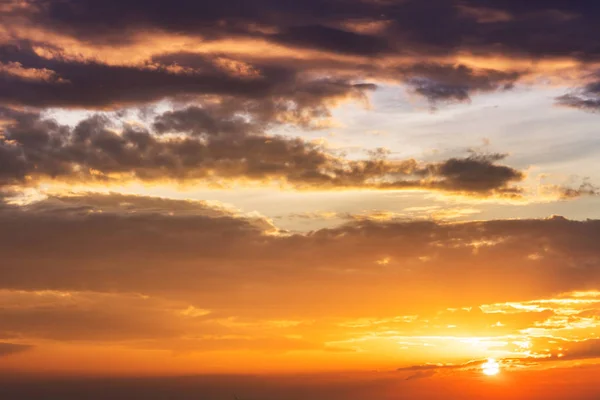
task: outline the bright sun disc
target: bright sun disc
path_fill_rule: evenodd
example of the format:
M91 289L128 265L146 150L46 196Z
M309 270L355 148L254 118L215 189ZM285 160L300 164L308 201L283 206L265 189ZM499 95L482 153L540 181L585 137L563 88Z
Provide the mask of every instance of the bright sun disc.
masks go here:
M485 375L490 376L492 376L498 374L500 370L500 367L498 363L495 359L490 358L487 362L482 365L482 371Z

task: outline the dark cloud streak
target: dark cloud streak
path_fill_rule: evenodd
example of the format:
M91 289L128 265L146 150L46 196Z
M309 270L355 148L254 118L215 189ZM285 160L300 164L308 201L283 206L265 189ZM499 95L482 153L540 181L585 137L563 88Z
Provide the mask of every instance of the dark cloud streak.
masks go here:
M19 353L26 351L32 348L32 346L19 344L8 343L0 342L0 358Z

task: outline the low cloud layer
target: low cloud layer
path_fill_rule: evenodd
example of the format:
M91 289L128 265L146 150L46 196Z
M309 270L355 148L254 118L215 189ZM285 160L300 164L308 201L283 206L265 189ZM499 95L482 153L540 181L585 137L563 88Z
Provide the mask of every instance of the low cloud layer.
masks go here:
M327 282L331 289L316 287L311 301L330 296L343 296L343 287L372 292L368 285L401 279L406 293L393 296L415 296L422 284L427 283L450 303L468 295L495 298L504 296L503 285L511 286L513 296L569 291L592 286L598 280L596 239L597 221L574 222L563 219L498 221L451 224L439 224L431 222L381 222L362 220L338 228L321 230L304 235L278 232L270 221L253 216L239 216L225 209L213 209L210 204L149 201L142 198L98 195L48 199L25 207L9 206L4 208L0 234L6 268L0 272L4 289L43 290L74 290L193 293L212 304L196 306L206 308L244 299L253 303L264 304L287 285L268 286L274 282L280 282L283 271L300 291L287 297L299 306L302 302L300 295L304 282ZM252 293L240 289L251 283L271 288L251 301ZM373 298L375 302L388 291L384 290ZM495 281L491 287L479 283ZM170 212L159 211L165 205ZM349 269L356 273L341 274ZM169 263L168 270L160 266ZM387 263L377 262L386 257Z

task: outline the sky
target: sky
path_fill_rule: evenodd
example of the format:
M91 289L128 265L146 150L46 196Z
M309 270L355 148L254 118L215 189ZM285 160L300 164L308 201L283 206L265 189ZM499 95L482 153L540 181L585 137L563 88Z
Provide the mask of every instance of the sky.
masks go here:
M584 400L600 398L600 137L598 133L600 106L600 4L585 0L219 0L1 0L0 11L0 397L26 399L211 399L268 400L517 399Z

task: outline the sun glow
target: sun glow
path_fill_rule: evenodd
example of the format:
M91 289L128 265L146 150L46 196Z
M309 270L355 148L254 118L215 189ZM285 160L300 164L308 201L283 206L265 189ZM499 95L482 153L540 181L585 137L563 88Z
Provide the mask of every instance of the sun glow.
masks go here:
M482 373L488 376L493 376L498 374L500 370L500 367L498 363L495 359L490 358L487 362L482 365Z

